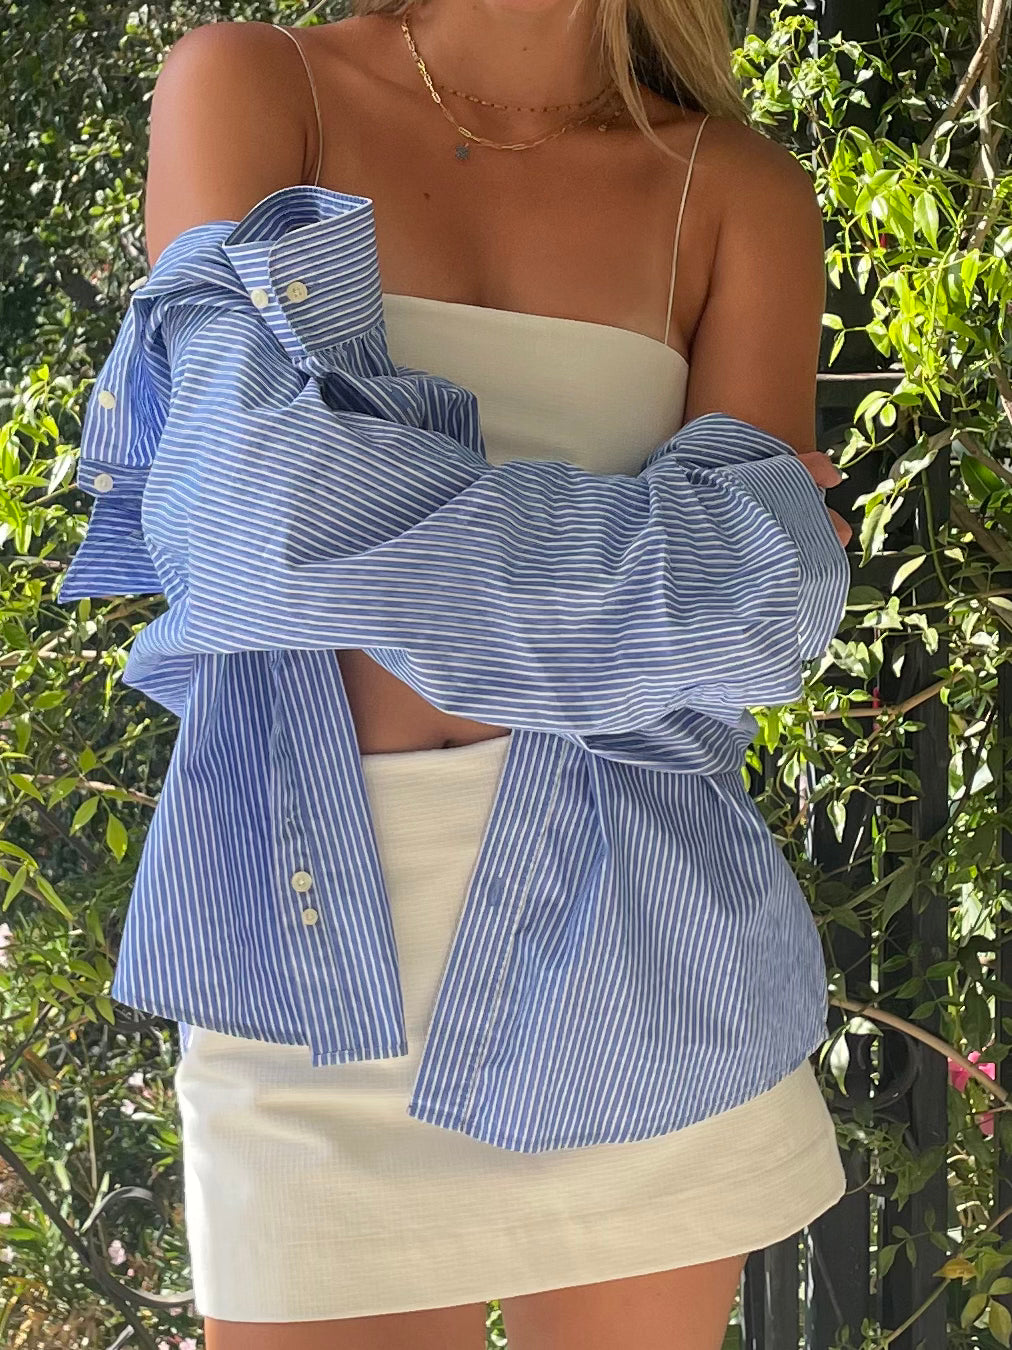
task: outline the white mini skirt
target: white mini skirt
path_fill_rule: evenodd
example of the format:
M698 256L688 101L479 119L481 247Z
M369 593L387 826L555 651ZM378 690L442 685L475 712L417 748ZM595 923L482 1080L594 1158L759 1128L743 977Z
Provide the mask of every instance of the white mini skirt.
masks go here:
M502 736L455 748L363 755L363 768L393 912L409 1046L408 1056L312 1068L305 1048L234 1037L195 1026L174 1074L181 1120L185 1221L196 1310L202 1317L261 1322L337 1319L458 1305L651 1273L756 1250L797 1232L840 1199L846 1185L832 1120L809 1061L764 1093L732 1109L672 1133L644 1140L530 1154L509 1151L407 1116L406 1108L439 982L510 740Z

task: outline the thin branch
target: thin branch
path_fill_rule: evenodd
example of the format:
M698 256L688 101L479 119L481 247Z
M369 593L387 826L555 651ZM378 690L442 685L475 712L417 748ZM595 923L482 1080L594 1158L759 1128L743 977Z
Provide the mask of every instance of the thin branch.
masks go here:
M991 53L996 50L1001 26L1004 20L1008 0L998 0L987 21L981 41L952 100L919 148L920 157L927 158L942 128L956 118L962 110L984 72Z
M124 793L128 799L153 808L157 805L157 799L139 790L120 787L114 784L80 778L78 785L97 793L108 793L117 792ZM34 783L41 784L51 783L66 775L36 774L26 776Z
M849 999L832 996L830 1002L841 1008L900 1030L961 1066L1004 1104L1009 1100L1010 1093L954 1047L932 1033L894 1014L886 1012L872 1004L863 1004Z
M936 696L949 682L945 680L940 680L897 704L875 707L863 707L846 711L817 711L812 714L813 718L821 720L834 720L853 717L865 717L881 719L891 716L903 716L914 708Z

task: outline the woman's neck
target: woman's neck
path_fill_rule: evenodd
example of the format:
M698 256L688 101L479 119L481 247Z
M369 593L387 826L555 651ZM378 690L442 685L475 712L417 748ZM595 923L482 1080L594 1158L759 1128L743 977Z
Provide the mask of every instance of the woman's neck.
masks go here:
M490 101L537 108L589 99L612 82L598 57L592 10L586 7L573 17L570 4L541 0L502 0L426 0L405 15L419 54L436 88L449 86ZM481 114L516 120L520 115L481 107ZM453 98L451 110L459 108L461 100ZM405 43L405 58L412 59Z

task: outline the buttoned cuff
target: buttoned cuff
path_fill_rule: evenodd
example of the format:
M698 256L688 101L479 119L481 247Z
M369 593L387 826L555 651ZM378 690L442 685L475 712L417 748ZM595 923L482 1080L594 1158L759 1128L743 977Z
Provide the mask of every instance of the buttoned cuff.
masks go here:
M812 659L822 655L837 632L843 617L850 584L850 562L845 549L837 536L822 493L806 467L794 451L761 460L733 466L732 473L788 533L797 550L800 579L798 614L798 639L802 659Z
M112 468L98 461L81 459L78 466L77 485L94 494L95 498L84 539L73 556L59 589L59 602L78 600L90 596L98 597L162 593L163 586L143 538L141 515L143 486L149 470L119 466Z

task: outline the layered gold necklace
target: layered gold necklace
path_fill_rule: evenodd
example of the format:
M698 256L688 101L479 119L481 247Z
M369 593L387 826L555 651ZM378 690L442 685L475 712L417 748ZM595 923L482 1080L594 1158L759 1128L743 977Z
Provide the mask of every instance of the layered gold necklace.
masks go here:
M494 149L505 150L525 150L544 143L601 115L602 109L597 106L614 94L612 86L607 86L591 98L578 103L550 105L540 108L530 108L493 102L447 87L445 92L485 106L514 111L535 112L549 112L590 107L590 111L579 117L573 118L545 135L525 141L512 143L500 143L480 136L459 124L435 87L423 60L417 50L406 19L402 17L401 28L412 56L433 100L464 141L455 146L455 157L462 162L470 158L470 142ZM603 132L622 114L622 104L598 122L598 130Z

